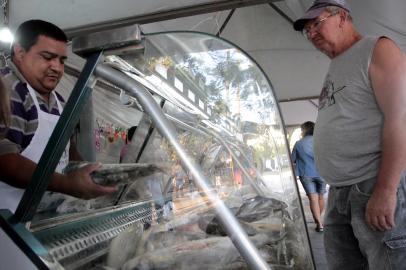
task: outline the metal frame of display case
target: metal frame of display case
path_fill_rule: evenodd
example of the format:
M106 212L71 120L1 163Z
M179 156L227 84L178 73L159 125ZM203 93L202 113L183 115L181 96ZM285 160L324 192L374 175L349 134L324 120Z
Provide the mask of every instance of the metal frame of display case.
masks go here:
M161 109L144 86L121 72L114 69L106 65L101 64L96 67L94 74L133 94L137 99L143 108L150 117L155 126L162 136L166 138L173 147L179 156L183 166L188 169L193 177L195 184L201 188L213 205L220 222L224 227L236 247L251 269L270 269L248 237L236 218L212 189L207 178L200 167L193 160L185 150L178 140L176 130L172 123L167 119Z
M52 134L30 182L14 215L9 210L0 210L0 226L39 269L49 269L51 264L56 264L37 239L24 227L24 223L32 219L36 211L37 207L47 188L51 176L74 129L84 105L87 101L91 90L90 85L93 74L132 94L151 118L154 125L163 137L165 137L179 155L182 165L189 170L197 186L201 188L212 204L220 222L237 249L251 269L271 269L261 256L235 217L220 198L211 189L210 182L201 169L188 154L178 140L175 127L165 116L162 110L145 87L140 83L121 72L107 65L98 63L104 49L112 48L106 43L111 41L105 36L117 38L117 29L95 34L96 39L102 37L105 44L93 43L91 39L81 39L76 43L86 42L83 50L76 50L86 55L87 61L83 69L62 114ZM114 43L112 47L116 49L123 45L134 45L134 40L129 38L124 41ZM126 27L124 36L127 37L130 29ZM75 40L73 46L75 51Z

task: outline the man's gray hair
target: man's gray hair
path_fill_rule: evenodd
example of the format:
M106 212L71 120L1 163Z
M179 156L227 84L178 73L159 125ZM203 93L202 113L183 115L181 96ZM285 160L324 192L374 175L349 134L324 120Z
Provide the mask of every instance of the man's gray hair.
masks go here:
M352 22L353 19L352 18L349 12L346 10L340 7L336 6L329 6L325 8L325 11L329 12L331 14L337 12L341 11L340 10L344 11L347 15L348 20Z

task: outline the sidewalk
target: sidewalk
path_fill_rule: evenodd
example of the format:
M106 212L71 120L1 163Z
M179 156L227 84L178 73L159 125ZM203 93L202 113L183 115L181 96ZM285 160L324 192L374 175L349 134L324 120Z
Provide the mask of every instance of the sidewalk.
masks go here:
M312 248L316 267L316 270L328 270L325 255L323 240L323 233L317 232L315 230L316 225L314 221L310 210L309 201L306 195L300 182L298 182L300 193L302 199L302 203L304 208L305 216Z

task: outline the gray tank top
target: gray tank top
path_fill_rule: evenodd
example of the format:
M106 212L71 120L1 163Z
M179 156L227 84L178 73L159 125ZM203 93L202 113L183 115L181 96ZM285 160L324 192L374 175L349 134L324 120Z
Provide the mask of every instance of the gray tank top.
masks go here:
M319 98L319 110L314 135L314 148L317 167L321 175L328 184L335 186L349 185L376 178L381 157L381 135L383 124L383 115L376 101L369 76L369 66L378 37L364 37L343 53L332 60Z

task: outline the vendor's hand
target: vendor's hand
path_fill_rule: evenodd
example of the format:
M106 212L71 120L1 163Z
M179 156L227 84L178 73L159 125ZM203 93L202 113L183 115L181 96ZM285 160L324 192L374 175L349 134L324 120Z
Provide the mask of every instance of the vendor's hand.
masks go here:
M89 199L104 195L113 193L117 191L117 187L108 187L99 185L93 182L89 174L101 167L101 164L90 164L69 173L67 175L69 181L70 191L70 195L84 199Z
M396 206L396 198L397 196L395 191L390 193L386 192L374 192L369 200L367 204L366 211L366 221L369 227L374 231L378 230L380 231L384 231L392 229L395 225L394 217Z

